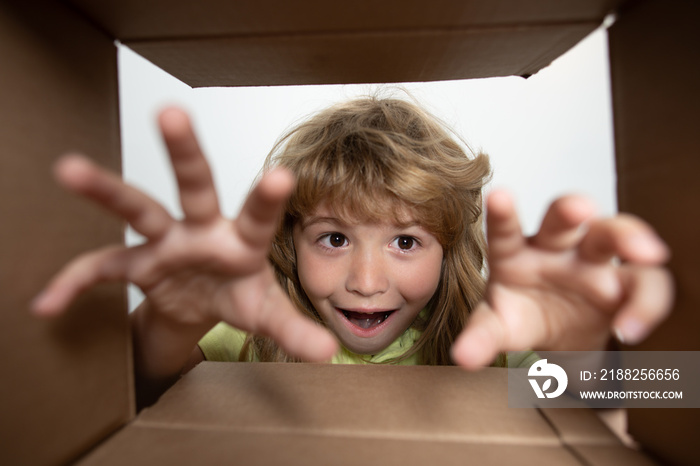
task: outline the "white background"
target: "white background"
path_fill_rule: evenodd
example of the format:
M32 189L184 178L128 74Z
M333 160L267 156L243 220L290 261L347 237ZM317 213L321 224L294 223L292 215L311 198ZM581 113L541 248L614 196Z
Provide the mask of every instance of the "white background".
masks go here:
M585 194L597 204L601 215L612 215L616 210L611 107L606 31L599 29L552 64L527 80L517 77L426 83L407 83L402 85L430 111L453 127L473 148L490 154L494 173L492 187L506 188L514 194L526 234L534 233L548 204L559 195L573 192ZM212 166L224 214L233 218L240 207L265 157L277 138L290 126L317 110L336 102L373 91L377 85L345 85L192 89L126 48L119 46L119 67L124 178L159 200L175 215L180 215L175 184L155 122L157 111L165 105L177 104L188 110L193 117L200 142ZM132 306L142 299L133 286L129 293ZM140 239L129 230L126 241L131 245Z

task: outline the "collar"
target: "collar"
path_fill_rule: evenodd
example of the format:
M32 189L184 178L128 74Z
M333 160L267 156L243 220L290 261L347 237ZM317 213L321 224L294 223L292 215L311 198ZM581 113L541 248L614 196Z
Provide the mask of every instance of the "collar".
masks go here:
M411 348L420 337L422 332L411 327L388 346L376 354L372 355L362 355L354 353L346 348L341 346L341 350L333 357L332 363L337 364L378 364L385 363L390 360L399 357ZM415 354L399 363L401 365L414 365L418 364L418 354Z

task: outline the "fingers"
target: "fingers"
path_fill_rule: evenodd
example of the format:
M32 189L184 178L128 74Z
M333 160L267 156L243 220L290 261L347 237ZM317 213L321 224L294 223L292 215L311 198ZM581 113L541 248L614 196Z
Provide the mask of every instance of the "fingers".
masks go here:
M91 199L128 222L135 230L150 239L157 239L166 233L174 221L168 213L162 206L140 191L126 184L116 175L100 168L84 157L77 155L67 155L58 160L54 168L55 175L60 183L68 189Z
M180 201L187 222L196 223L207 223L219 217L220 212L217 194L210 168L200 148L189 118L185 112L176 108L167 108L159 116L159 123L164 140L169 152L179 189Z
M497 315L490 308L483 300L473 312L467 326L457 339L452 348L452 358L459 365L471 370L475 370L487 366L494 361L504 344L506 338L504 326Z
M586 199L579 196L564 196L554 201L546 213L538 233L529 241L533 246L552 251L562 251L575 247L583 235L581 225L596 213L593 204Z
M509 194L503 191L494 191L488 196L487 203L487 215L486 219L487 229L487 238L489 246L489 258L492 260L507 257L519 251L526 244L525 239L522 234L520 223L512 199Z
M286 353L310 362L328 362L338 350L338 343L328 330L300 314L294 307L281 289L276 286L274 295L269 298L265 305L265 309L259 314L259 324L256 330L259 333L275 340Z
M604 263L617 256L624 260L641 264L659 264L668 260L670 254L668 248L656 234L651 227L640 219L630 215L621 214L613 218L592 222L588 232L581 242L579 249L579 254L582 259L592 262Z
M628 344L635 344L641 341L669 315L673 304L674 288L672 277L667 270L657 267L648 267L626 266L620 270L622 280L626 289L628 298L619 311L613 321L614 333L621 342Z
M250 194L246 200L234 224L235 229L246 243L254 247L269 247L278 227L278 220L287 199L294 185L294 181L291 173L283 169L277 169L266 174Z
M103 281L125 279L128 249L122 246L112 246L84 254L78 257L69 263L55 276L44 290L31 302L30 309L36 315L49 317L62 313L79 294L94 285Z

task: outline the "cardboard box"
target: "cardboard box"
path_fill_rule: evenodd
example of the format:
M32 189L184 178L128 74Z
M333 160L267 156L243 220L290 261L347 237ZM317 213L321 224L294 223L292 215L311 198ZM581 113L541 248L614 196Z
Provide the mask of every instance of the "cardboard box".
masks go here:
M626 448L587 410L515 410L504 407L505 371L489 370L472 375L453 367L364 367L258 364L204 364L185 377L153 407L134 417L131 357L123 286L100 286L80 299L65 317L53 322L36 321L27 314L27 304L61 265L79 252L122 240L123 226L88 204L60 191L51 180L50 165L59 154L73 149L90 155L102 164L118 170L120 159L115 39L120 41L192 86L410 81L534 74L598 26L614 10L618 19L609 31L620 208L644 217L660 231L675 253L670 266L677 279L678 296L674 315L639 349L699 350L698 223L690 207L700 197L699 168L700 61L698 55L700 5L682 0L605 1L515 0L360 1L343 4L313 0L295 2L122 0L22 1L0 2L0 139L4 145L0 161L0 326L4 376L0 396L0 464L64 464L82 458L86 464L223 462L325 464L460 463L469 460L482 464L518 463L595 464L697 463L700 453L695 437L700 421L697 410L632 410L629 429L645 450L644 454Z
M141 413L134 422L86 457L80 466L198 463L205 454L208 462L223 463L245 457L246 464L348 464L424 464L461 465L468 461L484 464L546 464L569 465L592 464L653 464L640 453L626 448L588 409L510 409L507 405L507 371L494 368L471 374L455 367L435 366L372 366L263 363L259 364L206 362L199 365L163 396L157 404Z

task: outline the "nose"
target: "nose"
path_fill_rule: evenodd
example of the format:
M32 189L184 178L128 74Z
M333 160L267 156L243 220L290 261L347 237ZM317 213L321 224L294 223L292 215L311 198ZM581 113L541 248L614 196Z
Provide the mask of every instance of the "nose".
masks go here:
M364 296L370 296L383 293L388 290L390 281L384 260L381 254L370 251L358 251L352 255L348 272L346 279L346 287L347 291Z

